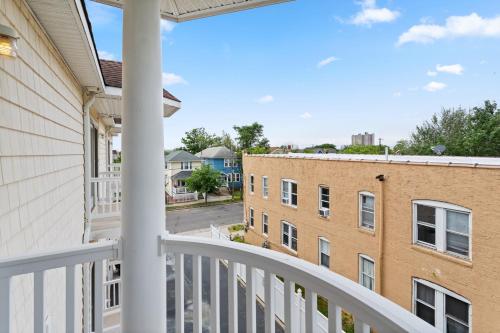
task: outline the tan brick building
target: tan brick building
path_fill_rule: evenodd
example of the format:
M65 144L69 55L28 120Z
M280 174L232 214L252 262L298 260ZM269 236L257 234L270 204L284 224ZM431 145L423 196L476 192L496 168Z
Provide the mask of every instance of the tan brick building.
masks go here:
M420 316L446 332L498 332L500 325L500 159L486 158L330 155L244 155L245 205L245 219L250 226L245 240L260 247L266 240L271 249L284 252L327 267L333 271L361 283Z

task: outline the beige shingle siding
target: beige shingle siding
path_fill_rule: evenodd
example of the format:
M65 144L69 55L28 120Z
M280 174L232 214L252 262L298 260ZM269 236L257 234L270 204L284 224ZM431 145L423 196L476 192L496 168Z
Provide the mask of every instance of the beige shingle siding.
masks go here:
M70 247L81 243L83 231L84 196L83 189L83 155L82 90L41 28L36 22L24 1L20 0L0 0L0 21L13 27L19 34L19 55L16 59L0 57L0 257L19 255L40 249ZM23 276L12 280L13 318L13 332L31 332L33 328L32 314L33 304L33 276ZM46 273L47 313L51 326L51 332L64 332L64 302L59 301L64 298L64 270L57 270ZM79 299L80 288L77 287L77 299ZM77 278L78 285L82 278Z

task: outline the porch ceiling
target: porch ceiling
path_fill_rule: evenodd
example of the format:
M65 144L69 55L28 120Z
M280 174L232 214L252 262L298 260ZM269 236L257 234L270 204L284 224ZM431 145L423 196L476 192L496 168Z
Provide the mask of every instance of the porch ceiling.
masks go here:
M161 6L160 13L163 19L178 22L187 21L212 16L254 8L269 5L290 1L292 0L161 0ZM121 8L123 4L123 0L93 0L95 1Z

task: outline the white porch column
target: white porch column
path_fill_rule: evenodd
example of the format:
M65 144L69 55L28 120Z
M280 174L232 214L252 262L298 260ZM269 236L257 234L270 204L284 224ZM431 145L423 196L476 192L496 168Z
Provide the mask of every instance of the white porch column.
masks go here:
M158 256L158 237L165 228L164 179L163 127L162 108L162 79L160 21L160 0L125 0L123 7L123 67L122 170L122 218L123 266L122 270L123 298L121 305L122 332L166 332L166 263L165 256Z

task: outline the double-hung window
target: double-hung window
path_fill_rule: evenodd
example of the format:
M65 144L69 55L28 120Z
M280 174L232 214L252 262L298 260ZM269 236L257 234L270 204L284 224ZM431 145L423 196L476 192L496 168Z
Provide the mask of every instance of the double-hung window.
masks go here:
M329 216L330 208L330 195L329 188L325 186L319 186L319 213L322 217L326 217Z
M374 290L375 284L375 271L374 267L375 265L373 259L367 256L360 254L359 257L359 283L370 290Z
M330 244L328 240L320 236L319 241L319 264L324 267L329 268L330 266Z
M262 215L262 233L267 236L269 233L269 218L268 214L264 213Z
M267 198L269 194L268 178L267 176L263 176L262 179L262 194L264 198Z
M281 222L282 229L281 242L283 246L293 251L297 251L297 230L295 226L287 222L283 221Z
M440 286L425 280L414 279L413 292L413 310L414 314L437 328L443 332L452 333L466 333L470 331L470 309L471 305L469 301L462 297Z
M192 170L192 162L181 162L181 170Z
M368 192L361 192L359 195L359 226L370 230L374 230L375 226L375 198L373 194Z
M249 211L249 226L253 228L254 226L254 217L255 217L254 213L254 209L252 208L250 208Z
M230 167L232 166L232 162L231 164L232 161L229 159L224 159L224 167Z
M254 175L250 175L249 180L249 187L250 193L254 193Z
M440 252L444 252L466 258L470 258L471 228L471 211L463 207L441 202L426 200L418 200L413 202L413 233L414 243L432 248Z
M281 185L281 200L283 204L295 207L297 206L297 184L295 181L291 180L282 180Z
M238 173L234 173L233 176L233 181L236 182L240 182L240 174Z

